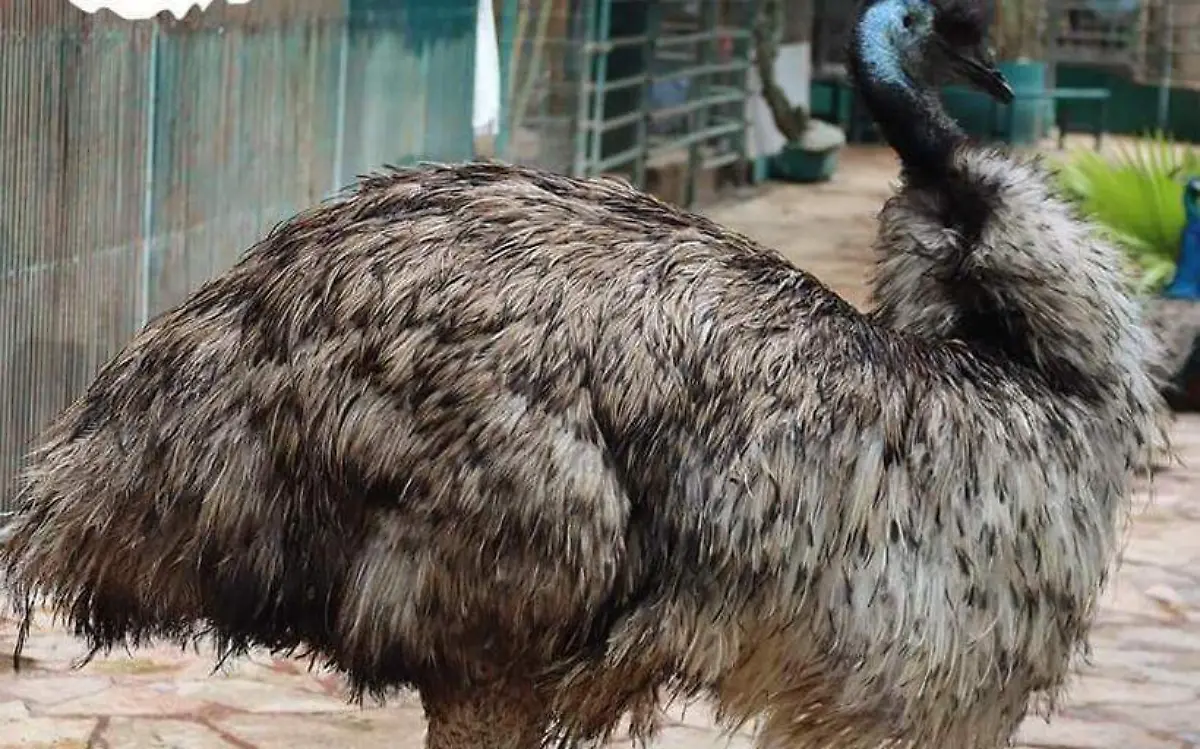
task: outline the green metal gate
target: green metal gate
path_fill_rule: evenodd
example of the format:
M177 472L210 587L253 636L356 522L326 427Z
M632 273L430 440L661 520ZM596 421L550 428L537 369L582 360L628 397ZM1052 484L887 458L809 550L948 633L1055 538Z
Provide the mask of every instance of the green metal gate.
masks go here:
M746 174L752 24L756 0L506 0L500 27L504 113L497 151L504 159L540 165L579 176L619 173L644 189L651 171L677 167L684 173L683 203L694 203L699 175L733 165L737 174Z

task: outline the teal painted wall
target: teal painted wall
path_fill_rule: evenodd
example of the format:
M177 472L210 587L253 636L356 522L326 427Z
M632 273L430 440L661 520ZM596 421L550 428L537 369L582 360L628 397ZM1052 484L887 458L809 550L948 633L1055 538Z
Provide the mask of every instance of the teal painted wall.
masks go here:
M1134 83L1126 78L1094 68L1062 65L1058 68L1056 85L1060 87L1107 88L1113 93L1107 111L1108 132L1136 135L1157 129L1159 92L1156 87ZM1200 92L1175 88L1171 93L1168 131L1179 140L1200 142ZM953 88L947 91L948 103L970 133L981 134L986 123L983 98L977 94L964 94ZM1036 111L1026 102L1018 104L1018 142L1028 142L1036 120ZM832 97L829 85L813 83L811 94L813 111L824 117L831 105ZM1077 103L1058 103L1063 107L1080 107L1080 118L1091 118L1095 103L1085 101ZM1053 124L1055 104L1049 102L1042 118L1046 128ZM843 96L843 105L837 119L845 123L849 117L849 97Z
M148 311L155 312L176 304L207 278L229 266L266 229L383 164L409 164L424 160L457 161L473 156L472 122L476 0L319 0L289 9L278 0L241 6L217 5L180 23L161 23L147 60L154 88L134 87L127 98L153 96L152 149L149 197Z
M1108 126L1110 132L1125 134L1139 134L1158 129L1159 92L1157 87L1138 84L1120 76L1101 70L1087 67L1060 65L1057 72L1057 85L1061 87L1107 87L1114 93L1108 109ZM1200 92L1175 88L1171 93L1169 118L1167 130L1178 139L1200 143Z
M346 167L341 179L350 180L359 170L383 163L408 164L428 159L450 161L467 159L473 155L472 122L477 11L476 0L349 0L348 65Z
M1015 93L1015 98L1011 105L999 105L982 92L963 86L949 86L944 89L942 98L948 112L971 135L981 138L991 138L997 132L1005 142L1020 145L1034 144L1046 133L1053 119L1053 104L1042 99L1046 86L1046 66L1040 63L1001 62L999 67L1009 81ZM1014 111L1010 114L1008 106L1014 107Z

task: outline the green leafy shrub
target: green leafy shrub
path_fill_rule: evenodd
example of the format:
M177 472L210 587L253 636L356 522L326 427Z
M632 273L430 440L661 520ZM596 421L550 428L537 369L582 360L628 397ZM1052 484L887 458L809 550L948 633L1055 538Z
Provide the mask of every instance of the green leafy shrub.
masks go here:
M1111 156L1083 149L1073 152L1057 165L1059 184L1066 196L1078 203L1083 212L1099 224L1106 235L1125 249L1138 274L1140 290L1146 293L1158 292L1173 276L1182 231L1186 220L1182 201L1185 180L1200 173L1200 153L1190 146L1181 146L1160 133L1122 146Z

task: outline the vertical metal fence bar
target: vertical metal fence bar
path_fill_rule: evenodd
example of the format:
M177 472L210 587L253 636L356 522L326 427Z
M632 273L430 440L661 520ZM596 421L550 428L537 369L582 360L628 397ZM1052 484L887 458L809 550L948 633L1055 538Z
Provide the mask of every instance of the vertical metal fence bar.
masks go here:
M661 28L662 6L660 0L650 0L647 12L646 34L643 49L644 76L642 81L640 106L641 114L637 126L637 137L639 149L634 171L634 184L640 189L645 189L647 182L647 171L651 146L650 137L650 129L652 118L652 102L651 95L656 70L655 61L657 53L657 40Z
M339 34L337 79L336 83L334 149L331 188L331 193L336 193L344 187L346 182L345 163L348 70L349 66L350 42L349 23L342 23Z
M153 19L145 84L145 139L144 152L141 254L139 268L140 277L138 299L137 327L141 328L147 324L151 315L151 285L154 244L155 183L156 151L158 139L157 111L158 91L158 59L160 40L160 27L158 19Z
M612 3L618 0L599 0L600 4L599 20L595 38L597 46L596 52L596 74L592 90L593 94L592 115L589 122L590 152L585 174L592 175L603 158L603 128L606 105L606 88L610 47L601 43L610 41L610 31L612 19Z
M747 34L739 44L735 44L734 49L741 51L735 54L735 58L748 62L740 77L743 96L738 109L738 116L743 119L743 126L737 136L737 147L738 159L736 166L738 179L743 183L751 182L750 131L751 126L749 102L752 83L752 66L749 62L753 54L753 35ZM761 0L749 0L745 23L748 29L754 24L761 9Z
M1173 72L1174 22L1173 14L1174 6L1174 0L1166 0L1162 24L1162 63L1158 93L1157 112L1158 127L1161 132L1168 132L1170 125L1170 107Z
M515 118L526 113L517 113L512 110L513 105L512 96L518 71L514 70L516 29L521 0L504 0L500 28L500 36L498 47L500 62L500 112L495 144L495 152L499 155L507 155L511 141L511 129ZM553 0L543 0L548 3Z
M716 62L717 6L717 0L700 0L699 33L696 38L699 51L697 63L701 69L706 71ZM703 162L702 154L708 143L707 139L692 139L688 146L684 199L685 205L691 206L696 202L698 180ZM709 102L691 111L689 118L689 132L696 133L707 131L712 123L714 106ZM709 99L714 88L712 83L713 73L701 72L690 79L696 99L702 100Z
M594 92L592 83L593 67L596 63L596 53L592 48L596 33L596 5L607 0L584 0L585 8L585 20L583 27L578 86L578 108L575 126L575 150L572 168L573 176L585 176L587 172L589 137L594 137L592 127L593 98Z

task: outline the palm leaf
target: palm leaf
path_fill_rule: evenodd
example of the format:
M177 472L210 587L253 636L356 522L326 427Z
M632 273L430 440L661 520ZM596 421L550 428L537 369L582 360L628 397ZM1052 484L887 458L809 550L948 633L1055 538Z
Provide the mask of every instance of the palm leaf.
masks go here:
M1186 219L1182 201L1185 178L1200 172L1200 154L1190 147L1182 147L1163 134L1157 133L1118 149L1110 158L1091 151L1076 150L1057 166L1059 188L1100 226L1105 235L1124 249L1139 272L1141 285L1149 292L1158 291L1173 275L1181 235Z

